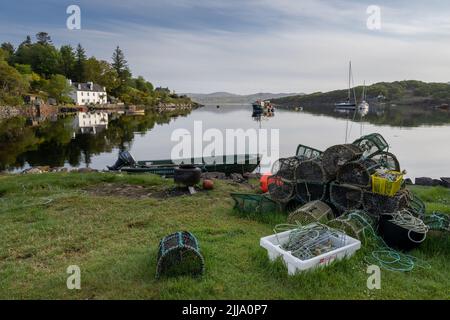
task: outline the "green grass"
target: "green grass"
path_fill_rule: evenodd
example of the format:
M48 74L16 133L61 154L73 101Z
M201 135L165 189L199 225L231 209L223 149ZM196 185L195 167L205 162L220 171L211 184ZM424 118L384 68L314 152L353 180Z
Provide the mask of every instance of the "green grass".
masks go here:
M450 295L450 269L448 265L450 254L450 240L448 234L434 234L417 250L411 253L430 264L430 269L416 269L408 273L382 271L382 289L370 291L366 286L367 277L364 256L371 251L361 250L351 259L336 263L327 268L290 277L281 261L271 263L263 249L258 246L260 237L272 234L273 225L286 220L283 214L273 214L263 218L243 217L232 210L233 202L229 196L229 192L249 192L248 188L218 180L214 190L193 195L161 200L152 198L137 199L107 196L95 196L82 190L97 185L100 189L103 183L132 184L147 186L157 190L171 186L171 182L151 175L84 174L68 173L69 174L9 175L0 176L0 298L7 299L311 299L448 299ZM206 264L206 274L201 278L186 277L155 279L157 247L162 237L178 230L190 230L198 238ZM413 188L427 203L429 209L450 213L450 190L440 188ZM66 286L68 265L78 265L81 269L81 290L68 290Z

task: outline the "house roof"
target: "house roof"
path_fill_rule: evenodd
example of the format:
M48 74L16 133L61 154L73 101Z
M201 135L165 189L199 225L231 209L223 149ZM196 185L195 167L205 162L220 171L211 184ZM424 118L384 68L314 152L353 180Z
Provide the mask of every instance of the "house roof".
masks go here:
M88 83L79 83L75 82L71 84L77 91L81 91L100 92L105 92L104 87L94 83L92 89L90 89ZM80 89L79 87L80 84Z

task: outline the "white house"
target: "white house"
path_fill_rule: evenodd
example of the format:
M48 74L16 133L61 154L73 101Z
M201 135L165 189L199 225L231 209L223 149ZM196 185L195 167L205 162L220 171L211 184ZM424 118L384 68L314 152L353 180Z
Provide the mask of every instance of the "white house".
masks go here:
M106 88L92 82L82 83L76 83L69 80L69 84L73 87L72 93L71 91L70 96L76 105L102 104L107 104L107 97Z
M73 137L75 138L77 132L84 134L87 133L97 134L99 132L108 129L108 124L109 120L108 113L104 112L95 112L91 113L83 112L79 112L73 121L73 126L74 130Z

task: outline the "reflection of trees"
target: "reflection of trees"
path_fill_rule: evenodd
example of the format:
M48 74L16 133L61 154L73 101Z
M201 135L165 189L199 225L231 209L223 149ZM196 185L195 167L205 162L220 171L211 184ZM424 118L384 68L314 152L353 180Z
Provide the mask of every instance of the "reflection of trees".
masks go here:
M93 156L105 152L111 152L115 147L124 150L134 139L136 133L144 133L154 128L155 124L162 124L169 123L172 118L180 115L185 116L189 111L184 111L180 113L175 112L162 114L150 112L143 116L121 116L115 117L109 122L108 129L101 131L96 134L78 134L73 138L74 130L72 124L73 120L72 116L61 117L56 121L46 121L37 127L27 127L25 118L12 118L0 123L0 169L21 167L27 162L32 166L48 165L53 167L62 166L67 162L72 166L77 166L82 162L89 164Z

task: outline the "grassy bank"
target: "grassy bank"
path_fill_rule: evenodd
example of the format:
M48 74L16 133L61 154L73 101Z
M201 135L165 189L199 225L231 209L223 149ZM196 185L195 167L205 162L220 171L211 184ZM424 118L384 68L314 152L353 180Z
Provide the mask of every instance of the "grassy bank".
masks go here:
M285 220L281 214L255 220L242 217L232 210L233 201L227 194L234 191L250 191L248 186L217 181L214 191L200 192L193 196L165 197L163 191L171 187L171 182L152 175L133 176L96 173L92 174L69 173L13 176L0 176L0 298L100 299L123 298L152 299L317 299L342 298L357 299L450 298L450 269L448 265L450 254L450 240L448 235L433 234L413 255L429 263L429 269L418 268L409 273L401 273L382 271L382 290L371 291L366 288L367 275L364 257L369 251L361 250L350 260L337 263L326 269L290 277L281 263L270 264L264 250L259 247L259 237L270 235L274 224ZM189 230L197 236L206 262L206 272L204 278L196 279L187 277L155 280L157 247L160 239L167 234L180 230ZM450 213L450 190L438 188L413 188L427 203L429 209ZM68 290L66 286L66 270L69 265L78 265L81 269L81 290ZM138 190L136 197L130 197L133 193L114 196L108 191L116 188Z

